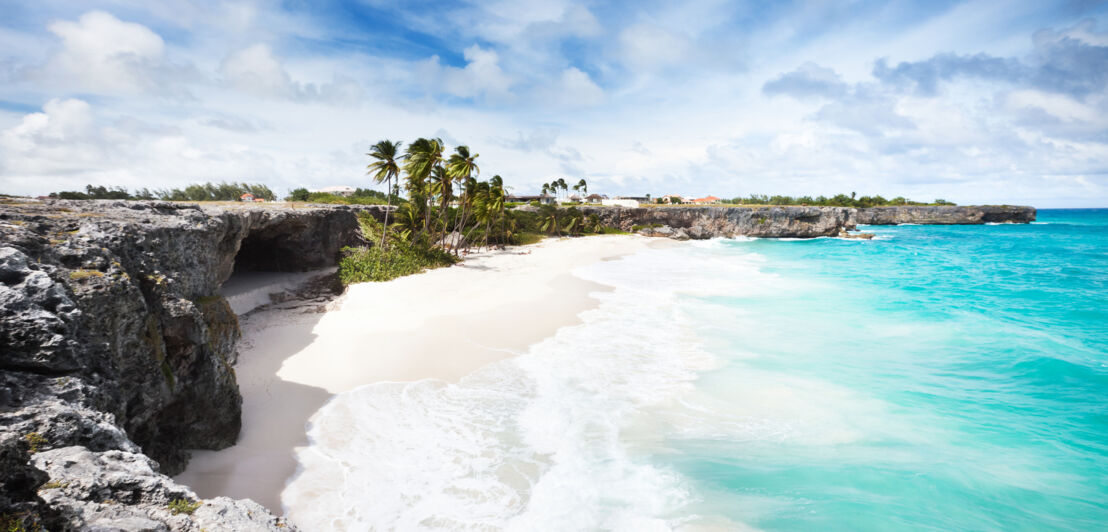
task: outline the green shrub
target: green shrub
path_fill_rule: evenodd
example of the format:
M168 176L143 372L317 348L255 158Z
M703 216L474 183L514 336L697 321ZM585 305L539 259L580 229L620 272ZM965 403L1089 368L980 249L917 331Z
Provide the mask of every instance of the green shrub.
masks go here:
M24 439L28 444L30 453L38 453L49 441L41 434L37 432L31 432L24 435Z
M191 514L197 510L202 504L200 501L192 502L186 499L179 498L171 501L168 506L170 512L175 515L182 514Z
M458 261L451 253L440 248L397 242L384 249L378 246L370 247L348 247L343 249L343 255L339 263L339 279L345 284L365 282L381 282L439 267L450 266Z
M69 277L73 280L80 280L87 279L93 277L104 277L104 273L97 270L91 270L79 269L70 272Z
M541 241L545 238L545 235L534 232L519 232L514 237L514 243L518 245L528 245L537 243Z
M0 514L0 532L38 532L43 530L39 522L39 517L29 512L23 512L19 514L7 514L9 513Z
M618 228L609 226L602 226L598 234L613 235L624 235L633 234L630 232L624 231Z

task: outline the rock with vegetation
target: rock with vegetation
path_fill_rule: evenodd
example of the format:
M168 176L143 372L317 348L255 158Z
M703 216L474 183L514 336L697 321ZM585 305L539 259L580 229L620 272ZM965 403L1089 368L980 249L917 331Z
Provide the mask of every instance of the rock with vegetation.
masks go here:
M586 216L595 214L604 225L614 227L624 231L639 232L645 228L653 236L699 239L740 236L809 238L821 236L835 236L845 228L852 229L851 216L853 209L837 207L651 207L630 208L586 206L580 209Z
M894 206L859 209L848 207L778 206L645 207L634 208L585 206L580 209L587 216L597 216L603 225L646 235L683 239L700 239L737 236L806 238L847 235L860 224L891 225L904 223L939 224L1027 223L1035 219L1036 211L1033 207L1003 206Z
M1036 219L1036 209L1028 206L1003 206L903 206L873 207L856 210L853 223L871 225L923 224L932 225L966 225L992 223L1028 223Z
M290 526L253 501L238 501L224 497L202 501L189 489L157 473L157 463L139 453L120 451L93 452L75 445L34 454L33 464L53 479L39 488L39 494L45 504L65 515L68 527L101 530L259 531L264 530L289 530Z
M123 529L193 529L152 507L169 503L148 490L191 497L167 477L184 469L190 448L217 449L234 444L239 434L241 400L232 367L239 333L237 318L216 290L237 269L300 271L336 265L342 247L362 243L356 212L383 214L380 208L345 206L294 208L271 205L206 205L134 201L50 201L0 204L0 464L0 515L17 516L26 523L46 523L50 529L88 527L101 513L87 505L111 502L110 520ZM269 515L242 502L213 507L229 522L255 523L248 514ZM130 465L129 480L117 486L115 468L122 460ZM74 489L52 490L44 497L43 485L72 485ZM87 476L111 477L103 487ZM204 515L206 501L193 515Z

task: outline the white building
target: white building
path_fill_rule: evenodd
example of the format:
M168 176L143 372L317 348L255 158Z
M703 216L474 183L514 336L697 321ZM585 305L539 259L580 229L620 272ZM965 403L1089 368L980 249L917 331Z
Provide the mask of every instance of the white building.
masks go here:
M624 207L635 208L639 206L639 202L635 200L629 199L603 199L600 203L604 206L615 206Z
M343 196L350 196L354 194L356 190L355 188L348 186L331 186L309 191L315 193L325 193Z

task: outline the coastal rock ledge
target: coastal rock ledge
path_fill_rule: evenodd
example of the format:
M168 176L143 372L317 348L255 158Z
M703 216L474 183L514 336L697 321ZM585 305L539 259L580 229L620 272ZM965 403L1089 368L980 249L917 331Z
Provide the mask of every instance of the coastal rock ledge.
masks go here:
M382 212L372 207L203 206L163 202L51 201L0 204L0 524L38 525L49 530L290 530L291 526L256 503L222 498L203 500L168 477L185 469L189 449L218 449L233 445L239 436L241 400L233 368L239 331L237 318L217 289L237 270L302 271L334 265L342 247L362 241L356 211Z
M631 208L587 206L580 208L585 215L595 214L606 225L651 236L662 236L681 240L742 236L776 238L800 238L833 237L856 229L858 225L1028 223L1036 219L1036 208L1021 206L901 206L865 208L798 206L743 206L647 207Z

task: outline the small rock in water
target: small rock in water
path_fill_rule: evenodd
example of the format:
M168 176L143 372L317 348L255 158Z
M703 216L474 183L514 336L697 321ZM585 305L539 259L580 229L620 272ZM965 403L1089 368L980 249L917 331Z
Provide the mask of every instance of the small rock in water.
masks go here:
M850 233L846 231L841 231L838 236L841 238L870 240L874 238L875 234L873 233Z

